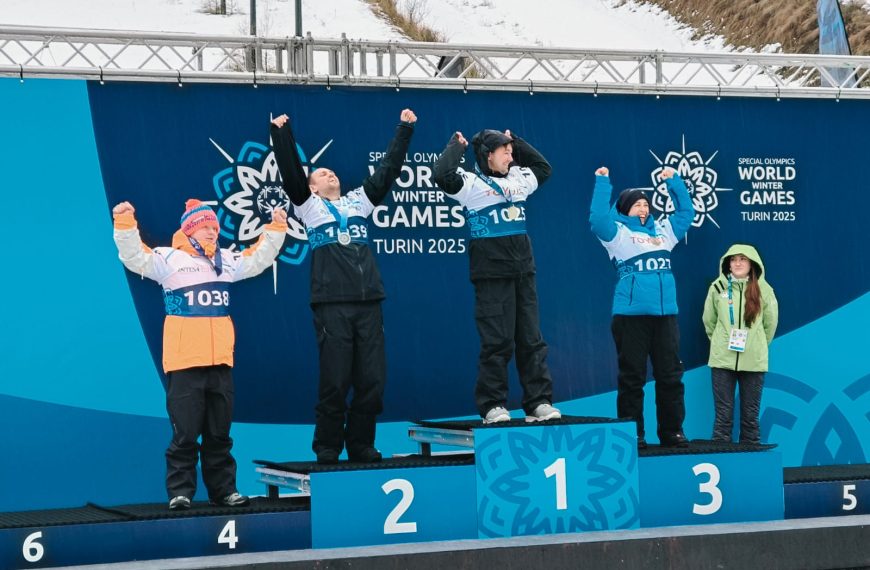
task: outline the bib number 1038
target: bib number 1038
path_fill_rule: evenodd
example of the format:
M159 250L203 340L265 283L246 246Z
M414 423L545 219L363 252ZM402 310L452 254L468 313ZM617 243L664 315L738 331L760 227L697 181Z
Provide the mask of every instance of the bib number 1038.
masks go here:
M205 290L198 291L188 291L184 293L186 299L189 306L199 305L200 306L229 306L229 291Z

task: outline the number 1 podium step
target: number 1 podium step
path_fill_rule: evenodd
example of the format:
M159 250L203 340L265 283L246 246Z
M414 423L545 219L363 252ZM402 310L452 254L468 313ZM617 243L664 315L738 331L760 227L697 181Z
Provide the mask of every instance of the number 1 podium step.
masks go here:
M522 420L483 425L480 421L421 422L419 426L409 428L409 436L421 444L421 452L428 452L432 443L474 448L476 464L475 478L477 517L477 536L481 538L636 528L640 525L636 430L634 423L605 418L564 416L558 420L528 423Z

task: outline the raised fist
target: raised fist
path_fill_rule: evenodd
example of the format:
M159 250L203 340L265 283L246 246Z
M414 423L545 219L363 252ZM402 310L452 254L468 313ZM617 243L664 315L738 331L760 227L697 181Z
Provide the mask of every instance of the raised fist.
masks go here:
M125 213L129 213L133 214L135 211L135 209L131 203L127 201L125 201L116 205L112 210L113 215L120 215Z
M401 111L400 119L401 121L413 124L417 121L417 117L413 111L409 109L405 109Z
M275 208L272 212L272 218L273 222L282 223L287 224L287 215L286 211L282 208Z
M274 118L271 123L280 129L286 124L289 119L288 115L284 114Z

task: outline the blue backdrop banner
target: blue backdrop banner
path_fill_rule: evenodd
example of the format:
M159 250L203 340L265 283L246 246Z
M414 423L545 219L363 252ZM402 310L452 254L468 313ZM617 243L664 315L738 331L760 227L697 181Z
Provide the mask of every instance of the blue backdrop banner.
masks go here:
M742 98L482 92L201 84L123 83L0 79L4 134L0 143L10 235L17 241L4 285L4 357L0 363L0 426L21 436L4 442L2 451L36 459L42 453L65 465L71 484L61 492L36 493L50 477L5 471L0 488L35 490L2 497L0 509L21 509L105 500L162 500L162 448L168 441L160 371L163 302L159 286L123 270L111 240L111 206L125 199L134 203L143 239L149 246L169 245L188 197L208 201L219 215L222 246L243 249L256 241L275 204L287 206L269 141L270 116L289 114L306 167L335 169L345 191L357 186L378 164L404 107L412 108L420 118L399 180L372 216L370 238L388 294L384 306L388 375L379 445L386 453L407 448L400 426L409 420L473 415L478 345L468 264L469 232L460 208L433 184L432 165L455 130L469 137L481 128L509 129L537 147L553 165L553 176L526 203L527 226L535 251L542 323L557 402L566 412L613 417L616 359L609 326L615 271L587 223L595 168L608 165L615 188L646 187L656 217L673 210L657 174L665 167L675 167L686 181L696 210L693 226L671 255L680 305L681 354L686 370L689 438L709 438L712 422L707 340L700 317L707 288L728 245L740 241L756 244L780 303L780 318L762 410L763 439L780 444L785 465L862 462L867 454L870 369L863 358L866 319L870 316L868 261L860 209L868 183L860 135L870 127L870 102ZM307 459L317 386L317 350L309 303L310 248L301 224L293 218L278 263L261 277L234 285L231 312L236 327L235 380L235 435L242 490L258 492L245 460L272 449L276 460ZM111 456L116 469L133 468L152 485L128 487L91 471L108 460L85 437L95 429L126 440ZM145 438L110 430L128 423L147 425ZM518 408L521 391L512 370L510 407ZM79 442L53 445L57 432ZM60 424L60 417L77 417L77 425Z

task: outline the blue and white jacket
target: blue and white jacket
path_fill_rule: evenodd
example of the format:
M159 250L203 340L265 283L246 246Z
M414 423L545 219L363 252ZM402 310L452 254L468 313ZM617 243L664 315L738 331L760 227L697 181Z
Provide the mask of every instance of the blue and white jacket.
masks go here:
M694 216L692 201L684 181L676 174L665 182L674 207L673 213L659 222L650 215L642 225L638 216L631 217L618 213L615 205L610 205L612 186L608 176L596 176L590 215L591 228L607 251L618 275L612 309L613 315L674 315L678 313L675 283L671 268L670 252L686 234L692 223Z

